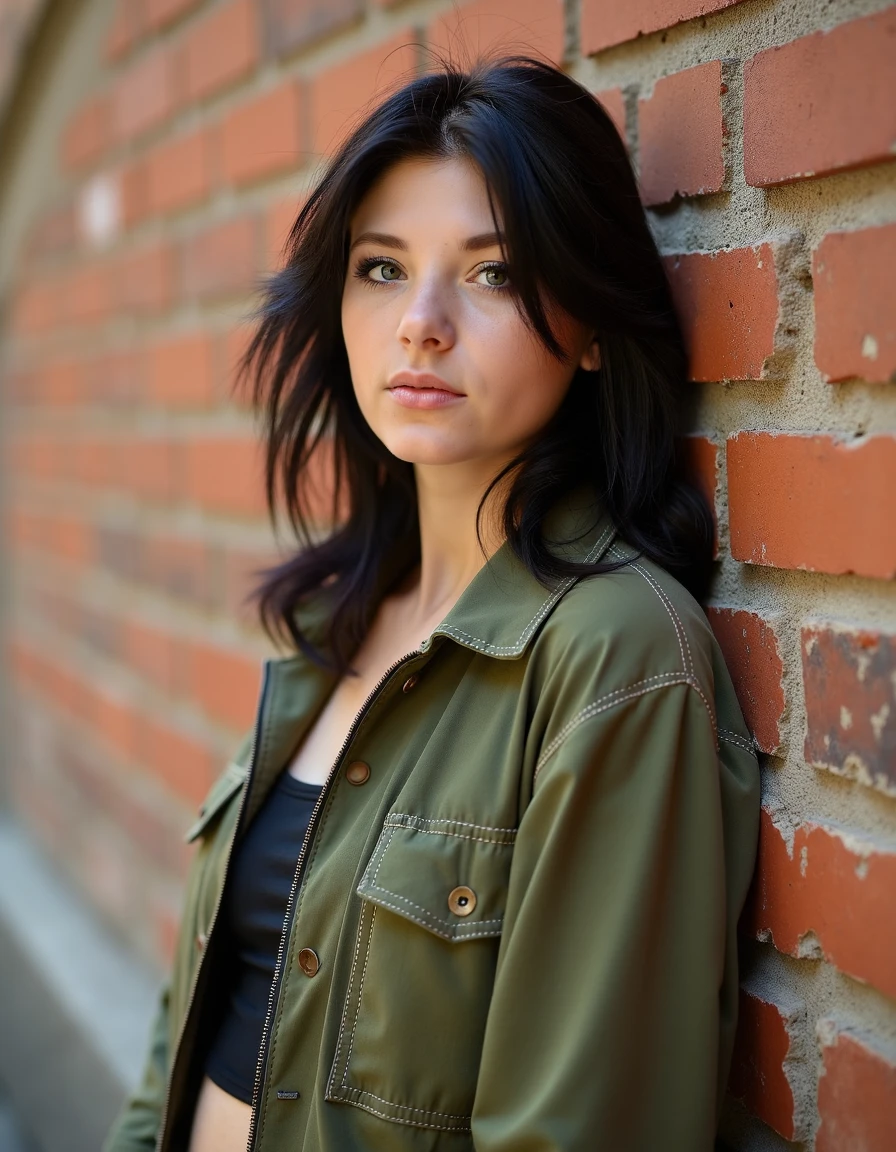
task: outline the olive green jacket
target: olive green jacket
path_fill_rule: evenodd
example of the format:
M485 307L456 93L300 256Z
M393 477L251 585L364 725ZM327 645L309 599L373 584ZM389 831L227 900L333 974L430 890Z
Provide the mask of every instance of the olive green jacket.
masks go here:
M641 558L616 572L570 581L548 593L504 545L477 575L439 627L387 673L359 713L316 807L295 874L257 1072L250 1148L268 1152L703 1152L712 1148L731 1055L737 1004L736 923L753 870L759 807L758 763L719 648L697 601L663 569ZM332 675L299 656L266 662L255 730L212 788L187 839L196 842L173 972L163 995L144 1078L108 1136L105 1152L185 1151L211 1021L220 1010L222 933L214 928L234 840L250 821L336 683ZM579 558L616 560L634 554L603 516L570 498L549 526L552 540L581 537L562 551Z

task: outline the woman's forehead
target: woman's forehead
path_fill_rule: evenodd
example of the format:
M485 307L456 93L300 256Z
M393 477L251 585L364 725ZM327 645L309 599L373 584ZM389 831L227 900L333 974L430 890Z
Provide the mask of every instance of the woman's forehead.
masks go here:
M351 217L350 230L353 243L362 233L375 232L406 241L413 241L433 235L456 235L459 241L495 232L485 179L475 163L463 157L435 158L412 157L398 162L384 172L359 203ZM499 223L501 215L495 205Z

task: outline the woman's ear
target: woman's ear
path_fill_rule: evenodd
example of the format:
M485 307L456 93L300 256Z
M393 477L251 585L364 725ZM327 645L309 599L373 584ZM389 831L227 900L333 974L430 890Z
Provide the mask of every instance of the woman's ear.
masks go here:
M601 360L599 344L596 338L593 338L580 359L580 367L587 371L597 371L601 365Z

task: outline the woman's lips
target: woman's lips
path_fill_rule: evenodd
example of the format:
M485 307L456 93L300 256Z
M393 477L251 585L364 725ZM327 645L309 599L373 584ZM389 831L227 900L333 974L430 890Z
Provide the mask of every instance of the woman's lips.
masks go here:
M435 409L451 405L464 399L466 395L453 389L439 377L426 373L415 373L404 371L396 374L389 379L388 389L393 398L402 406L415 409Z

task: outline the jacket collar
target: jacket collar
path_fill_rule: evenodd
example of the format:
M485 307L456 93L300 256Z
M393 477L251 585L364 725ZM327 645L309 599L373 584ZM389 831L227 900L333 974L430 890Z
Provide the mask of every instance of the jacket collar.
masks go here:
M565 578L551 591L537 581L505 541L474 577L445 618L421 644L421 651L429 651L437 637L445 637L469 649L500 659L520 658L543 621L578 578ZM608 513L592 488L583 486L560 498L546 518L543 530L552 552L571 561L594 563L601 559L617 533ZM322 645L330 610L325 590L306 601L297 618L310 642ZM397 550L378 579L378 594L382 594L406 565L406 557Z
M426 652L437 636L445 636L463 646L498 659L513 659L521 656L538 629L562 597L576 583L577 577L564 578L552 591L547 589L535 579L505 541L473 579L445 618L421 646ZM552 552L570 561L595 563L604 555L616 533L607 511L592 489L581 487L560 499L546 519L543 532Z

